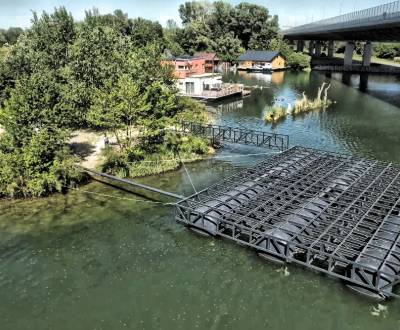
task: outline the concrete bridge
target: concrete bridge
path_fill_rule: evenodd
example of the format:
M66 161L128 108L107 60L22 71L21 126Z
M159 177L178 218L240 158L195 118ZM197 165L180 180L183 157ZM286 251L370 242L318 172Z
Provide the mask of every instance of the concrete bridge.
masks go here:
M400 41L400 0L390 3L334 17L295 27L291 29L284 31L284 37L289 40L297 41L297 51L303 51L306 41L309 41L308 46L310 54L317 57L321 55L323 45L328 42L327 51L327 57L333 57L335 49L335 41L346 41L346 45L343 63L345 67L351 67L353 63L352 58L355 47L355 41L360 41L364 42L364 46L362 66L364 69L369 67L371 62L372 48L371 42L376 41Z

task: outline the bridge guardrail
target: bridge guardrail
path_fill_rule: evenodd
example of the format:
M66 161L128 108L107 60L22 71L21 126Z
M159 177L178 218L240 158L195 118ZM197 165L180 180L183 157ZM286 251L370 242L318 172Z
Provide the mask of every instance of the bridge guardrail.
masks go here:
M315 29L322 27L326 28L329 26L341 25L350 26L355 24L359 24L380 21L389 20L400 16L400 1L397 1L377 6L370 8L349 13L303 25L298 26L288 30L283 33L286 35L295 34L305 32L309 32Z

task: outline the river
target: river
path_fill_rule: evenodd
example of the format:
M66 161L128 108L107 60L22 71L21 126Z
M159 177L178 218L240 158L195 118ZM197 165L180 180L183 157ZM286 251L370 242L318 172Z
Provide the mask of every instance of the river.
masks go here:
M198 237L173 221L172 206L155 203L160 197L153 195L151 200L96 183L68 193L40 200L0 202L0 329L108 329L305 329L400 329L400 301L394 300L384 303L384 310L374 314L377 303L354 294L339 281L296 266L281 267L259 259L253 251L225 241ZM349 153L390 161L400 161L400 107L396 78L370 75L367 88L357 89L357 76L348 79L336 74L329 77L323 74L278 72L271 75L242 73L225 76L225 81L241 82L248 86L256 86L248 98L223 101L214 105L217 112L216 122L289 134L291 144ZM261 160L264 156L242 156L251 153L262 153L266 151L239 145L226 147L218 153L220 158L189 164L188 168L196 188L201 189L239 168ZM304 91L309 96L316 96L318 86L324 81L331 81L329 95L334 102L329 109L286 120L273 127L262 120L266 107L277 98L291 102ZM193 192L185 171L181 170L140 180L163 189L187 195ZM384 84L397 87L385 89Z

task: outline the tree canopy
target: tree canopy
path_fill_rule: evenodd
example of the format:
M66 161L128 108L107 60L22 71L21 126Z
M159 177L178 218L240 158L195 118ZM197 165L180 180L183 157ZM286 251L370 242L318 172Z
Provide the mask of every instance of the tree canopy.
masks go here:
M163 130L168 122L180 109L176 95L175 81L170 68L161 65L161 57L164 47L163 30L160 24L139 18L132 20L120 11L110 15L100 15L97 10L87 11L84 21L77 23L66 9L62 7L51 13L34 14L31 28L25 31L12 46L2 49L0 60L0 125L3 131L0 136L0 196L41 196L53 191L61 191L82 178L73 166L76 160L68 147L71 130L87 126L110 130L118 136L138 125L145 126L144 135L155 143L163 143ZM127 152L132 142L129 135L121 139L120 152Z
M277 16L271 16L266 7L244 2L234 6L223 1L217 1L212 3L204 1L191 1L180 5L179 12L184 28L174 30L181 47L186 53L193 53L197 51L213 51L218 53L224 61L231 61L246 49L268 49L270 41L278 36L278 20Z

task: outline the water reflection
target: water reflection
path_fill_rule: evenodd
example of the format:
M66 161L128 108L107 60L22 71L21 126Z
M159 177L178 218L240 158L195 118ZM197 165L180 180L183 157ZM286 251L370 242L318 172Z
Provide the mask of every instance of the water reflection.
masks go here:
M400 106L400 75L394 75L373 74L365 73L356 73L345 72L341 73L325 73L325 77L335 79L340 81L346 85L357 89L364 93L366 93L398 107Z

